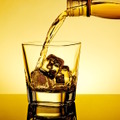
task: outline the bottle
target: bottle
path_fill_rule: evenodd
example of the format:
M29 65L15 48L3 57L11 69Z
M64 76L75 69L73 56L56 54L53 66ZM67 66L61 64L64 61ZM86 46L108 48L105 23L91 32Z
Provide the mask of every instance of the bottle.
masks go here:
M94 16L106 18L113 19L120 19L120 0L91 0L93 1L89 0L67 0L67 6L68 16L92 16L90 15Z

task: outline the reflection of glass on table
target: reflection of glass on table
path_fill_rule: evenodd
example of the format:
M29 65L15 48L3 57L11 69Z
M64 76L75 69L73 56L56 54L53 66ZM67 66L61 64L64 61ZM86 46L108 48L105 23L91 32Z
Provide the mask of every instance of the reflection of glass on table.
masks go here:
M37 105L29 104L28 107L28 113L27 120L35 120L33 119L37 120L35 119L40 120L77 120L76 113L75 103L74 102L71 104L66 106L54 107L48 106L50 107L46 106Z

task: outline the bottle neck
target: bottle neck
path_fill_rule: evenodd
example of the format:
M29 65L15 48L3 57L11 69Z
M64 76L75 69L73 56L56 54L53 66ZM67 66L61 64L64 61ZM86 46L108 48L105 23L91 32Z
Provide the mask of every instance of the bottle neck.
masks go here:
M67 8L68 16L90 16L91 14L91 0L67 0Z

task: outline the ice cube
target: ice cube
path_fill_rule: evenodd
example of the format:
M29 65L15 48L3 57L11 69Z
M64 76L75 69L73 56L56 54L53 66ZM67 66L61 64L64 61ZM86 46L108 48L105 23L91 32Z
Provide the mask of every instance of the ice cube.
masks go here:
M64 65L63 67L62 65L62 70L69 71L69 67Z
M60 70L59 72L56 76L56 83L68 83L69 82L70 74L69 67L67 66L62 66L61 72Z
M70 74L69 67L67 66L63 66L61 72L63 75L64 73L64 77L65 83L68 83L69 82Z
M47 59L49 62L50 67L51 65L55 65L54 66L59 68L63 66L64 62L64 60L60 58L55 56L56 55L50 54L47 58Z
M42 71L41 73L39 69L36 70L32 71L31 74L31 84L33 87L34 88L48 88L49 86L47 77L44 75L43 75Z
M71 73L70 77L70 81L69 84L71 91L74 91L76 89L77 81L76 75L72 75Z
M68 86L66 84L60 83L58 83L53 86L53 90L57 92L57 91L61 92L59 91L67 91L68 90Z
M48 79L49 88L52 88L54 85L55 84L54 80Z
M75 79L77 79L75 75L71 75L70 78L70 83L72 84L76 84L77 80Z
M44 71L49 71L49 68L48 70L47 66L49 62L50 61L44 60L42 67L40 69L42 68Z
M73 82L74 81L76 81L76 76L74 74L72 77Z
M54 79L59 70L61 69L64 63L64 59L63 61L61 58L54 56L56 55L50 54L43 63L42 67L40 69L42 73L51 79Z
M54 79L56 74L56 72L57 71L53 70L46 71L40 68L40 71L47 77L51 79Z
M56 79L56 83L64 83L65 82L64 79L64 74L59 74L61 73L57 74Z

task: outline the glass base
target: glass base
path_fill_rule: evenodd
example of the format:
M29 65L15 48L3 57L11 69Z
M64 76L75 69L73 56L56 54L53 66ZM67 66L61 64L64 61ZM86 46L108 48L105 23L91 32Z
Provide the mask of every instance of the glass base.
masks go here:
M65 92L67 91L63 92L65 91L59 92L46 92L34 91L29 88L28 89L28 102L31 104L37 105L50 106L61 106L72 103L73 101L74 103L76 93L77 92L73 91Z

